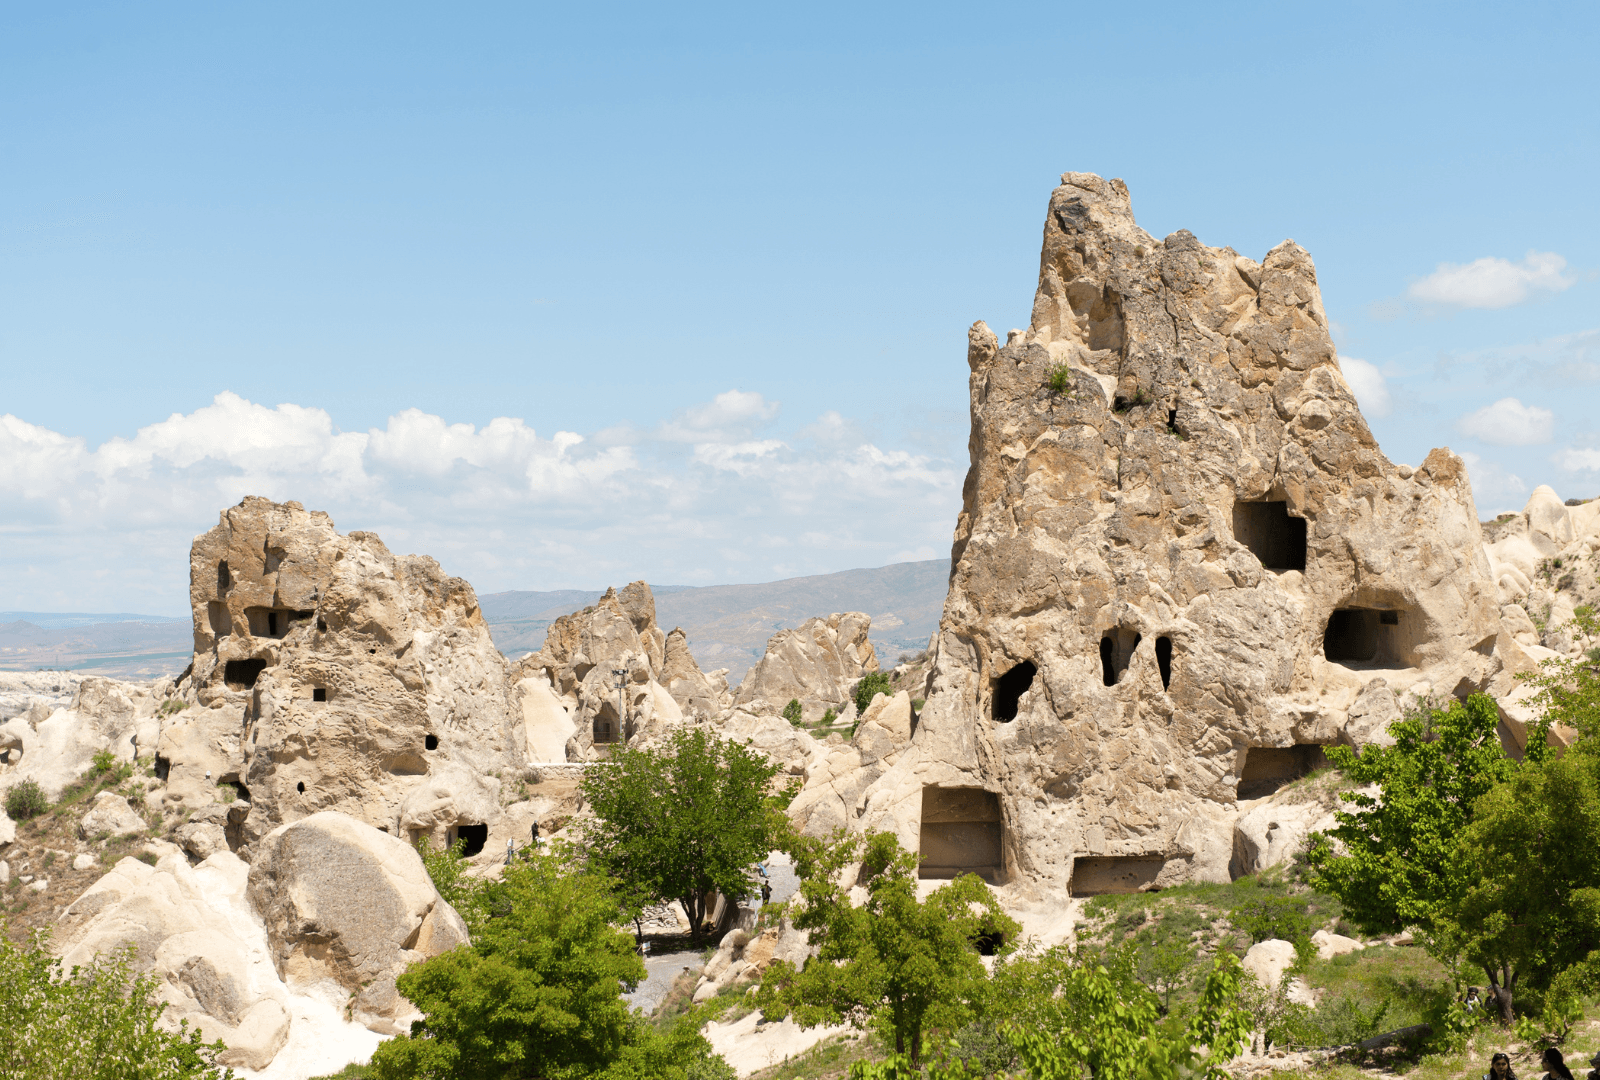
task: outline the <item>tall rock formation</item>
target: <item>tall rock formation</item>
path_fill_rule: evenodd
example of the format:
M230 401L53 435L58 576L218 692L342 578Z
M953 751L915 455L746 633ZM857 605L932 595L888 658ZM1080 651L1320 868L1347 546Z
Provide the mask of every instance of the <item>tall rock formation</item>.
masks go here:
M952 577L920 721L893 766L845 809L854 828L888 828L945 870L976 869L1000 879L1090 893L1227 877L1241 786L1307 769L1326 744L1382 738L1398 697L1503 689L1527 655L1505 634L1465 470L1460 458L1440 448L1416 468L1390 463L1379 450L1339 369L1309 254L1288 240L1256 262L1181 231L1159 241L1136 226L1124 184L1070 173L1050 197L1032 325L1001 344L981 321L970 330L971 458L952 554Z
M735 706L750 712L780 713L790 700L800 700L805 721L816 723L830 706L842 714L856 682L865 674L878 671L878 660L868 636L871 620L864 612L846 612L808 619L797 628L781 630L770 638L764 655L743 679L735 696Z
M444 574L431 557L392 555L374 533L338 534L327 514L251 496L222 513L218 526L195 540L191 553L191 602L195 623L195 657L183 688L199 707L179 715L196 727L186 743L213 748L195 752L186 802L207 802L206 785L235 781L252 806L244 827L247 844L280 825L326 810L337 810L399 836L489 824L499 811L500 778L520 775L528 758L525 729L514 721L508 665L493 645L470 584ZM177 754L179 723L162 731L163 749ZM180 769L166 756L162 768Z

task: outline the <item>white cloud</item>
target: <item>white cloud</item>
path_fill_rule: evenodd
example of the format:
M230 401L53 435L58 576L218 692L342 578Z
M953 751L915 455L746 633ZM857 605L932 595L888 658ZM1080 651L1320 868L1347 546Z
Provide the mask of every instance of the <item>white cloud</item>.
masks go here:
M1518 264L1500 257L1485 257L1466 264L1439 263L1434 273L1413 283L1407 293L1413 300L1465 308L1497 309L1524 302L1535 289L1559 293L1574 284L1575 279L1562 275L1568 263L1559 254L1531 252Z
M1457 431L1496 446L1524 446L1546 443L1551 440L1554 418L1552 411L1534 406L1525 405L1516 398L1508 397L1461 417L1456 424Z
M1503 512L1520 510L1525 505L1530 488L1522 478L1496 463L1483 460L1479 455L1467 451L1460 454L1467 467L1479 516L1494 516Z
M178 414L97 446L8 415L0 423L0 608L30 610L129 610L180 615L187 607L188 544L242 497L252 493L328 511L342 531L372 529L394 550L430 554L481 589L593 587L644 577L662 583L734 580L750 580L887 563L907 551L944 551L959 505L964 464L866 440L856 422L831 411L792 432L775 430L778 406L755 392L729 391L652 426L623 432L539 434L520 419L500 416L479 427L409 408L367 431L341 431L323 409L293 404L263 406L226 392L193 413Z
M1555 455L1552 460L1564 470L1600 472L1600 449L1588 448L1569 448Z
M1366 415L1380 418L1388 416L1392 411L1392 398L1384 376L1376 366L1364 360L1341 355L1337 361L1357 400L1359 406Z

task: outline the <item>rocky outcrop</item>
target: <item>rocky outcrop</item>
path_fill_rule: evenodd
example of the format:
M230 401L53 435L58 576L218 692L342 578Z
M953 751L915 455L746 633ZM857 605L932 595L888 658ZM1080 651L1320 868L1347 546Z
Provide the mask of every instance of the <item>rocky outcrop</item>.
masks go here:
M1287 241L1257 262L1181 231L1159 241L1136 226L1125 186L1087 174L1068 174L1051 197L1032 325L1001 344L982 322L970 330L972 458L955 533L952 580L916 732L868 789L849 800L854 778L821 768L811 780L838 793L819 800L853 828L891 829L911 849L931 843L953 867L988 865L1026 889L1124 889L1228 878L1241 784L1302 771L1321 745L1368 740L1391 698L1503 690L1531 658L1506 634L1463 462L1437 449L1418 467L1391 464L1379 450L1339 369L1309 254Z
M393 980L410 964L445 952L467 941L467 930L459 915L437 894L416 851L404 842L340 813L322 812L274 830L261 840L249 872L248 893L252 906L263 919L276 971L291 990L332 983L349 996L348 1013L374 1031L390 1034L406 1032L415 1009L398 994Z
M108 750L119 761L131 761L137 751L148 757L156 742L159 728L157 713L172 692L172 679L157 679L145 684L126 683L91 675L72 679L72 696L65 708L38 697L29 708L0 725L0 792L27 778L37 781L48 799L58 799L63 788L90 767L94 755Z
M437 790L439 777L471 778L470 788L499 789L502 777L519 777L528 758L525 726L515 720L508 666L493 645L470 584L444 574L430 557L393 555L372 533L339 534L326 514L252 497L223 513L217 527L195 540L191 553L191 599L195 630L195 661L181 688L200 714L173 725L163 744L179 774L167 793L189 806L209 801L217 783L235 784L253 808L244 827L246 844L287 822L332 809L405 837L438 828L486 825L475 790L464 790L459 805L440 807L434 795L428 824L405 820L401 807L423 783Z
M591 760L604 751L595 747L623 741L648 741L661 731L687 719L705 721L721 713L721 696L689 655L681 629L668 636L655 623L655 601L647 584L639 580L621 590L611 589L591 607L557 619L549 628L542 650L518 661L515 674L529 701L536 699L545 729L554 733L561 724L570 725L563 760ZM555 711L553 703L564 710L565 718Z
M781 630L770 638L765 653L742 681L735 696L735 706L751 712L779 714L791 699L801 701L803 719L809 724L821 720L827 709L845 710L855 684L865 674L878 671L878 661L868 637L871 617L857 611L809 619L798 628Z

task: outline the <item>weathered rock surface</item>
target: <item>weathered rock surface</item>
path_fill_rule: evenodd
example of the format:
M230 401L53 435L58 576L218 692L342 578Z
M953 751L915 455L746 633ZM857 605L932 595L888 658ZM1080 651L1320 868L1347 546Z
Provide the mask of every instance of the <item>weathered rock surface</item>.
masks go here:
M878 671L878 661L868 637L871 617L858 611L808 619L799 628L782 630L773 635L761 660L747 673L735 696L735 705L748 711L779 715L790 700L800 700L803 719L808 723L818 722L829 707L842 713L856 682L865 674Z
M569 724L564 757L547 760L594 760L601 752L594 747L620 741L645 742L686 719L706 721L721 713L721 694L695 664L678 630L670 637L656 625L654 596L642 580L618 590L611 589L590 608L559 618L550 626L542 649L518 662L515 673L521 685L532 684L528 692L542 699L538 707L552 733ZM538 683L541 678L568 718L562 721Z
M1345 955L1366 948L1363 944L1357 940L1322 929L1312 934L1310 940L1317 949L1320 959L1327 960L1341 955Z
M1269 989L1275 989L1281 981L1284 973L1295 961L1295 949L1292 943L1279 939L1270 939L1253 944L1242 960L1244 970L1255 976L1260 984Z
M350 995L350 1014L373 1030L389 1034L407 1032L414 1009L395 989L394 980L411 963L443 953L467 941L467 930L459 915L436 892L414 848L342 813L322 812L276 829L260 840L249 873L249 899L263 919L277 973L290 988L332 982Z
M104 834L115 836L142 833L147 827L147 821L133 810L127 798L110 791L101 791L96 796L91 809L80 821L78 830L80 838L87 839Z
M59 708L68 707L83 676L75 672L55 671L15 672L0 672L0 722L23 715L34 709L42 710L40 719Z
M444 574L430 557L393 555L372 533L339 534L326 514L253 497L222 513L219 526L195 540L191 553L191 602L195 623L195 660L182 687L190 700L210 712L182 737L189 773L211 771L210 783L238 781L253 809L245 826L247 844L278 826L324 810L336 810L397 833L404 827L399 809L414 789L447 766L492 788L500 783L492 774L518 776L528 758L525 728L513 706L508 665L493 646L470 584ZM181 776L169 792L191 805L211 797ZM489 825L461 807L435 817L455 825ZM175 753L180 739L175 730L166 745Z
M156 712L172 691L171 679L156 679L147 684L124 683L96 676L76 676L61 680L58 690L71 686L72 696L65 708L39 697L24 711L0 724L0 793L26 778L38 782L48 799L58 799L63 788L88 769L96 752L109 751L120 761L130 761L140 746L147 757L156 740L159 722Z
M1402 697L1504 690L1532 659L1505 631L1463 462L1439 449L1417 468L1389 463L1377 446L1339 369L1309 254L1287 241L1258 263L1181 231L1159 241L1136 226L1125 186L1087 174L1068 174L1051 198L1032 325L1001 344L981 322L969 332L973 456L954 537L952 580L916 733L902 750L867 746L883 773L856 792L869 763L819 762L797 806L813 818L896 832L908 848L923 845L927 804L977 817L930 822L943 858L1003 864L1003 877L1055 891L1141 888L1230 877L1240 786L1300 773L1322 745L1372 740Z

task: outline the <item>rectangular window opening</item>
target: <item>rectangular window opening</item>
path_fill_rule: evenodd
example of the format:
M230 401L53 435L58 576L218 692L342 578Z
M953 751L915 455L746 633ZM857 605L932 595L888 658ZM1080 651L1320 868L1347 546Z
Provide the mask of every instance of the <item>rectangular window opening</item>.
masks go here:
M928 786L923 789L919 848L922 860L918 875L924 879L950 879L966 873L974 873L994 885L1004 880L1003 819L997 794L983 789Z
M1136 855L1132 856L1079 856L1074 861L1070 889L1070 893L1073 897L1106 894L1126 894L1151 890L1166 862L1163 856Z
M1278 572L1293 570L1304 572L1306 565L1307 523L1304 518L1290 516L1286 500L1269 502L1235 502L1233 509L1234 539L1248 548L1267 569Z
M1236 797L1242 801L1269 796L1284 786L1330 764L1322 745L1307 743L1284 747L1249 747L1240 770Z

